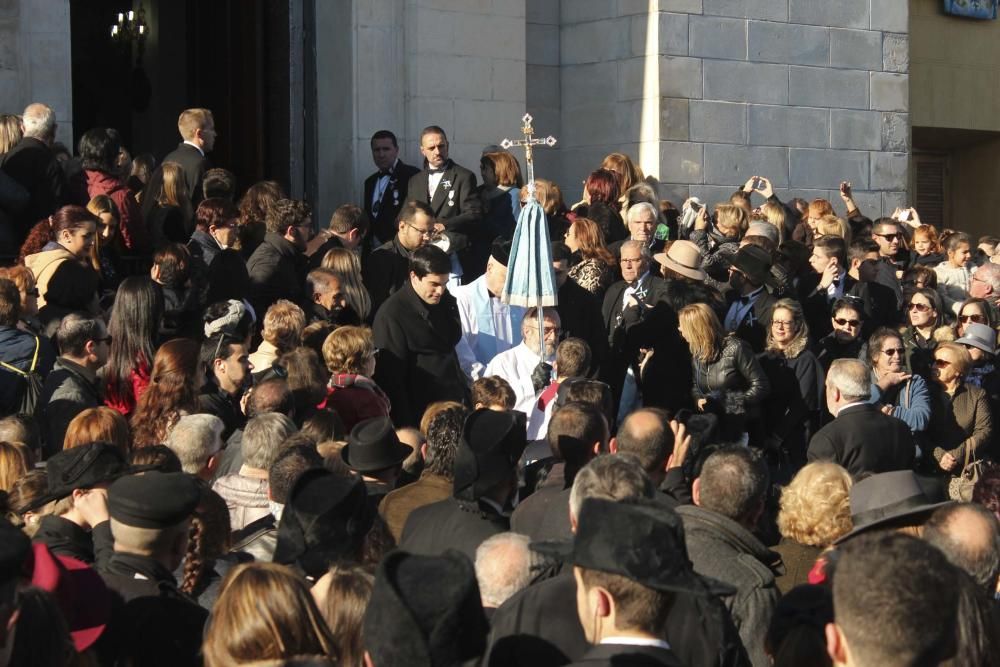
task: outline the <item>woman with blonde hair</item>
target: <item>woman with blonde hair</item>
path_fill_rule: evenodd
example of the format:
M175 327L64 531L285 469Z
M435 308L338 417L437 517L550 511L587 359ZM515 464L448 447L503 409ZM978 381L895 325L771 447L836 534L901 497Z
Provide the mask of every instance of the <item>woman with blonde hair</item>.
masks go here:
M698 411L716 414L719 418L719 435L723 440L747 442L746 424L749 418L757 415L760 404L770 392L770 385L766 375L748 343L732 335L726 335L718 317L708 304L696 303L683 307L679 313L679 327L682 336L689 346L692 357L692 371L694 378L692 393Z
M614 280L614 271L615 261L613 255L607 250L601 230L597 223L588 218L578 217L573 221L565 235L565 243L571 252L579 254L580 259L570 270L568 274L569 278L599 298L603 298L604 293Z
M602 162L601 168L612 172L617 176L620 208L620 213L624 219L627 206L627 193L633 186L644 181L644 175L642 171L627 154L615 152L606 156Z
M206 627L203 651L206 667L228 667L266 660L280 660L300 656L327 656L339 659L336 642L316 604L304 579L286 567L272 563L256 562L236 566L228 574Z
M372 315L372 304L370 295L363 282L361 270L361 262L359 256L350 250L343 248L335 248L328 251L324 256L322 262L322 267L333 271L337 276L348 304L362 322L370 322Z
M144 208L149 208L145 216L153 247L158 247L166 242L187 243L193 230L194 213L182 166L173 162L166 162L161 165L162 175L162 187L156 197L144 202Z
M33 464L30 454L25 446L19 443L0 442L0 491L9 492L17 480L26 474Z
M280 356L300 346L302 334L306 324L305 313L299 306L285 299L279 299L267 309L263 321L262 341L255 352L249 355L249 360L256 374L266 373Z
M831 462L812 462L802 468L782 491L777 522L782 540L773 548L780 554L785 565L785 574L777 578L778 589L784 593L798 585L808 583L808 574L823 551L838 539L852 530L850 503L851 477L843 467Z
M819 430L822 411L825 407L824 370L818 359L810 349L809 329L804 317L802 306L796 300L784 298L776 302L773 307L766 340L766 350L758 357L771 386L771 392L762 405L762 417L755 440L769 455L778 460L778 468L788 475L806 463L806 448L812 434Z
M0 156L4 155L20 142L23 137L23 131L20 117L12 114L0 114Z
M376 357L371 328L355 326L342 326L331 333L323 343L323 358L330 375L325 406L334 409L341 418L347 431L351 430L357 423L373 417L389 416L390 400L372 379L376 363Z
M767 222L776 227L778 231L778 244L780 245L785 239L785 235L788 213L784 205L771 201L766 201L760 208L760 213L756 218Z

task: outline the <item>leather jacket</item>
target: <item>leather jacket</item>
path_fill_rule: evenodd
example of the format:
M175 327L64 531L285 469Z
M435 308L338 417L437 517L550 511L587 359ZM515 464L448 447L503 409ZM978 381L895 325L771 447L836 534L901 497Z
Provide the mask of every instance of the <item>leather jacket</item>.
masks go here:
M692 368L694 376L693 394L695 401L705 398L714 403L722 414L733 415L744 415L753 413L770 391L770 384L759 362L748 343L732 335L724 338L722 350L714 362L703 363L696 358L692 357Z

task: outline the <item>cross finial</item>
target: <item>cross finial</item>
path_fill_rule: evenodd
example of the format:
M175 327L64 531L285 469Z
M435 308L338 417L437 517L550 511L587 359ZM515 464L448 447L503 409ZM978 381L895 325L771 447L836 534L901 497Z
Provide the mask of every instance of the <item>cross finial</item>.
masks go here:
M528 112L522 118L522 126L521 130L525 138L513 141L505 137L500 144L506 151L515 146L522 146L525 150L526 167L527 175L526 185L530 198L535 198L535 185L533 169L533 146L544 146L553 147L558 141L551 135L545 138L535 138L532 124L533 118Z

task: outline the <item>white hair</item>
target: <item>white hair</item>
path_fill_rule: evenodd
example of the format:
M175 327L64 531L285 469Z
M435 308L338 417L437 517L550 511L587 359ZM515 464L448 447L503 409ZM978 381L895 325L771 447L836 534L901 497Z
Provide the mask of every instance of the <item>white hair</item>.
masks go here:
M43 104L38 103L34 103L27 106L23 112L22 121L24 132L24 136L39 139L48 139L54 137L56 122L56 117L54 111L49 107Z
M833 361L827 374L826 383L837 389L845 400L850 401L868 400L871 396L871 377L869 367L862 361L855 359L838 359Z
M194 414L181 417L167 436L166 446L178 456L183 472L196 475L205 467L210 457L218 453L222 446L221 436L225 427L223 422L218 416L207 414Z
M631 222L636 215L641 211L646 211L653 216L654 221L656 221L658 217L658 213L655 208L651 203L645 201L641 201L634 204L628 209L626 214L627 222Z
M509 532L505 532L493 536L481 543L476 551L475 569L483 606L494 608L498 607L515 594L529 585L532 575L532 568L540 562L540 557L529 548L529 538L525 535Z

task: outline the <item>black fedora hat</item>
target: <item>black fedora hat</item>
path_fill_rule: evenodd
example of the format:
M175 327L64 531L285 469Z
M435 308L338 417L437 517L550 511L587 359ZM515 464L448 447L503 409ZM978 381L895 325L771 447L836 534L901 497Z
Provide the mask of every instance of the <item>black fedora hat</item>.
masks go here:
M401 442L397 436L391 420L387 417L376 417L357 423L348 436L348 444L343 447L340 454L345 464L350 468L358 472L372 472L392 467L402 463L413 451Z
M736 593L731 587L696 574L687 555L682 522L679 516L666 506L653 500L614 501L589 497L582 503L574 539L567 541L540 542L530 545L534 550L580 567L622 576L654 590L701 595L726 595Z
M123 455L117 447L107 443L92 443L57 452L46 462L47 492L23 510L34 510L49 502L63 498L72 494L73 490L91 488L100 484L112 482L122 475L131 472Z
M933 502L927 495L920 483L918 476L911 470L900 470L872 475L854 484L850 492L850 501L853 529L834 542L839 544L857 535L899 519L927 514L942 506L949 504L952 501Z
M453 488L454 496L460 499L472 501L477 500L487 491L510 476L527 445L526 416L519 411L498 411L487 409L481 409L472 413L466 420L463 431L463 437L456 454Z
M449 549L439 556L422 556L398 550L387 555L378 566L373 588L363 621L363 634L375 664L390 664L396 667L429 667L458 665L479 657L485 648L489 628L483 609L473 564L463 553Z
M309 576L319 577L326 571L330 564L342 560L356 560L361 543L373 524L375 511L369 502L363 481L356 476L343 476L322 468L308 469L296 479L284 508L278 527L277 541L272 562L288 565L296 564Z
M747 245L739 249L730 265L744 274L755 284L770 284L773 280L770 271L772 264L771 255L764 249L754 245Z

